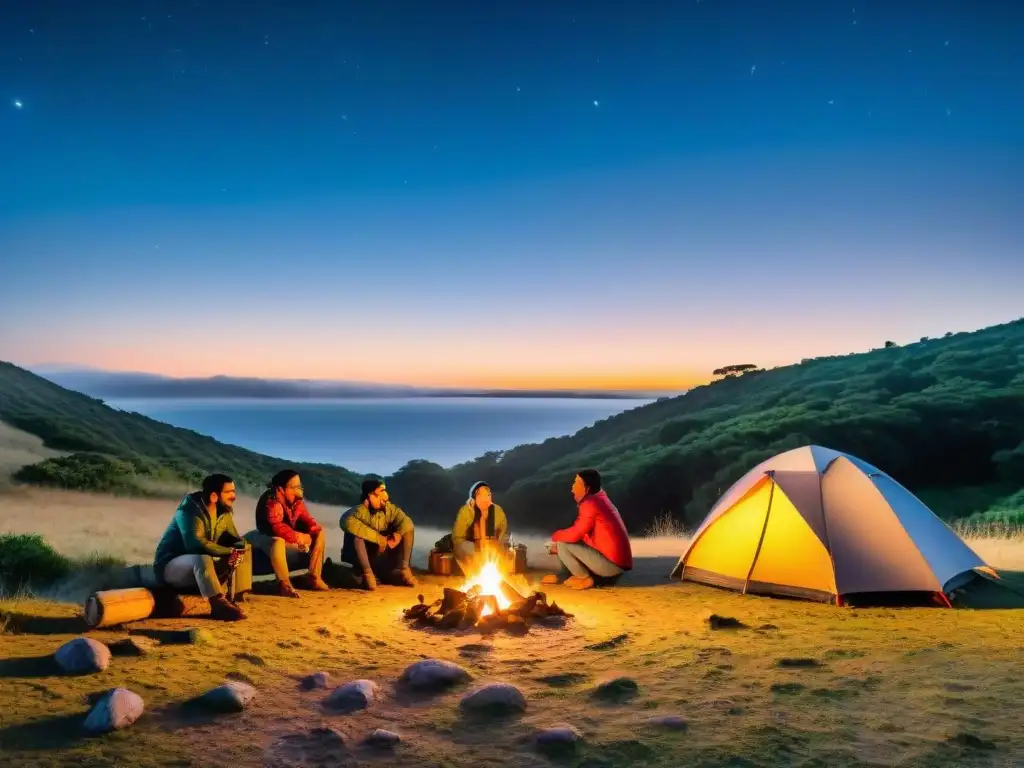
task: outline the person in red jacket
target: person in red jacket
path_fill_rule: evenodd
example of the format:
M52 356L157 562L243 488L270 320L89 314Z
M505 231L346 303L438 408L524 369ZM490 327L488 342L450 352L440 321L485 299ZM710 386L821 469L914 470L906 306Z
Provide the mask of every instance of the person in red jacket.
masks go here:
M587 589L593 587L596 579L599 583L614 583L624 572L632 569L633 564L630 541L625 526L617 509L601 486L601 475L596 469L584 469L577 474L572 485L572 493L578 507L577 519L571 527L554 532L549 551L557 555L571 575L563 583L575 589ZM552 573L541 580L547 584L558 584L558 576Z
M277 579L279 594L288 597L299 597L291 582L290 574L292 570L309 569L301 585L313 590L325 591L329 589L321 576L326 544L325 532L308 510L304 502L304 493L300 477L294 469L284 469L275 474L257 503L255 515L257 529L244 536L254 548L266 555Z

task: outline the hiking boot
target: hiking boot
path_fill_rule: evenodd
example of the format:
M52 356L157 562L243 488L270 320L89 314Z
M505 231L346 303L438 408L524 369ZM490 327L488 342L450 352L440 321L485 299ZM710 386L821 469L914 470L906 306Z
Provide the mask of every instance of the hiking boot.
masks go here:
M225 621L237 621L245 619L246 616L242 609L228 601L224 595L217 595L209 599L211 610L211 618L216 620Z
M283 582L279 581L277 587L277 594L282 597L293 598L300 598L299 594L289 582Z
M545 574L541 579L541 584L548 585L557 585L560 583L559 578L557 574Z
M412 587L417 586L417 581L409 567L395 570L392 575L394 585Z
M573 582L566 581L572 589L579 590L585 590L594 587L595 583L593 578L588 576L583 578L573 577Z
M363 572L362 585L368 591L374 591L377 587L377 581L375 575L371 569Z
M236 594L231 602L237 605L247 602L249 591L247 591Z
M308 589L314 591L330 591L330 587L324 582L322 578L316 576L312 576L307 574L307 576L302 581L303 586Z

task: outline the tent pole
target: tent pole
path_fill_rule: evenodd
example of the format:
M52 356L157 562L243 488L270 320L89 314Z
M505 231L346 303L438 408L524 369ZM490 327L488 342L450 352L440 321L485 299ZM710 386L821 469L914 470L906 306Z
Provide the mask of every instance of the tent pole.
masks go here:
M763 543L765 537L773 499L775 484L773 472L769 472L768 475L772 484L770 489L768 502L764 521L757 546L743 586L742 594L747 594L748 587L752 573L756 565Z

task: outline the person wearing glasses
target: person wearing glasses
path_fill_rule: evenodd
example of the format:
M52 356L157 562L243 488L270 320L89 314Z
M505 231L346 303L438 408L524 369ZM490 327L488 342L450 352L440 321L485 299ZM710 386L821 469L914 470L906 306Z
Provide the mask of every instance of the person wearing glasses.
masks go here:
M291 571L306 570L306 574L297 581L298 586L317 591L326 591L330 588L321 577L326 545L325 531L310 513L304 502L304 491L299 474L294 469L283 469L275 474L258 501L255 512L256 530L247 533L245 537L255 549L267 558L277 580L278 593L285 597L299 597L291 581Z
M384 482L374 477L362 481L362 502L344 513L338 522L344 533L341 560L355 569L357 582L366 590L375 590L378 580L388 584L413 587L417 584L410 566L415 530L413 522L400 508L391 503Z

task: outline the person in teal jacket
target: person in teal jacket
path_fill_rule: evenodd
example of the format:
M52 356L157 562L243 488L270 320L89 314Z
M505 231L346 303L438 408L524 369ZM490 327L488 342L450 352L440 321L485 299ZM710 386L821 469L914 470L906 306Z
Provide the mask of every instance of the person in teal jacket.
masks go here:
M339 522L344 533L341 560L353 567L362 586L369 590L375 589L378 580L398 586L414 587L417 583L410 566L414 542L415 528L412 520L398 507L390 502L386 487L382 479L370 478L362 482L362 499L360 503L343 514Z
M464 572L467 572L467 565L478 552L489 542L503 549L507 549L509 544L509 534L507 518L502 507L494 503L490 487L485 482L479 481L471 486L467 502L462 506L457 514L452 534L452 547L455 558Z
M154 573L161 584L186 591L197 591L210 601L212 618L233 621L246 618L244 612L226 597L225 581L233 572L236 602L241 602L252 587L252 565L251 548L239 534L233 518L233 505L236 499L235 485L231 478L222 474L214 474L204 478L201 490L185 496L179 505L171 522L158 544L154 558Z

